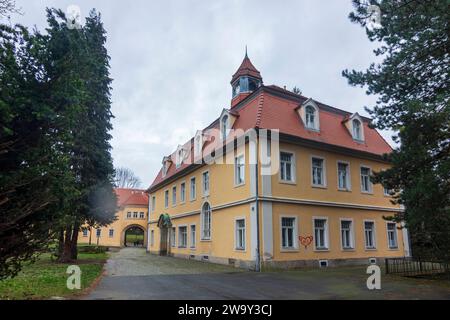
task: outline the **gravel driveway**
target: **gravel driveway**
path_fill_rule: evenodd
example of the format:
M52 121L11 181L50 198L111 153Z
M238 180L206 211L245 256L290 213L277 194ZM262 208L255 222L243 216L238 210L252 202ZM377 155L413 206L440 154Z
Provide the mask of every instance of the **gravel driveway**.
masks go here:
M105 266L106 274L95 289L85 299L172 299L176 300L191 299L353 299L450 299L450 283L427 280L421 280L382 275L382 289L369 291L366 286L367 277L364 267L317 269L309 269L258 273L240 270L232 267L197 261L157 256L146 253L144 249L125 248L113 253Z

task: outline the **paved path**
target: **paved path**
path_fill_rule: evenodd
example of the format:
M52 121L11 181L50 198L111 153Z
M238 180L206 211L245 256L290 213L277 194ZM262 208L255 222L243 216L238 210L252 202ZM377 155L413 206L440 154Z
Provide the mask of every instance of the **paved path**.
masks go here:
M245 271L227 266L169 257L163 257L147 254L144 249L126 248L112 254L105 267L106 274L95 289L85 298L90 299L247 299L450 299L450 283L444 283L435 281L410 279L382 275L382 290L370 291L366 288L366 279L365 268L358 267L344 268L315 269L258 273Z

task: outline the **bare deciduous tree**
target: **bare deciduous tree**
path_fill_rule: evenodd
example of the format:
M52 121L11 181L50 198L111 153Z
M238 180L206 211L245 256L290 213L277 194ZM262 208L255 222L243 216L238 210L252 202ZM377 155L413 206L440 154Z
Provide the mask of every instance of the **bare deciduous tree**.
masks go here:
M118 188L139 188L141 184L141 180L137 177L131 169L123 167L120 167L115 170L115 186Z

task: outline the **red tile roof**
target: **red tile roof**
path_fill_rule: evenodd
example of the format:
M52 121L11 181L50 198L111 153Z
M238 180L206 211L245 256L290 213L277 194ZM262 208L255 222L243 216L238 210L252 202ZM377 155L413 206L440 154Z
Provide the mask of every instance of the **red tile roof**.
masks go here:
M352 113L315 101L319 109L320 132L308 130L304 127L296 110L307 98L273 85L261 87L233 108L233 113L239 115L233 125L233 129L241 129L245 131L252 128L269 129L279 129L280 133L307 140L345 148L349 150L359 151L382 157L384 153L390 153L392 149L376 130L369 128L370 119L361 116L363 122L365 139L363 143L355 141L343 123ZM191 163L182 163L178 169L173 162L163 178L161 169L149 189L153 188L178 173L192 166ZM214 140L205 143L203 149L207 148L211 150L219 144ZM184 145L190 151L191 161L193 158L193 138ZM217 119L205 129L219 128L219 119ZM236 136L230 135L228 141ZM175 153L171 156L175 159Z
M147 206L148 204L148 194L144 191L146 190L139 189L117 188L116 187L115 191L118 198L118 206L121 207L133 205L137 205L139 206L143 205Z
M243 76L251 76L260 79L262 79L260 72L256 69L248 57L246 52L246 54L240 66L233 76L232 75L232 79L230 83L233 83L238 77Z

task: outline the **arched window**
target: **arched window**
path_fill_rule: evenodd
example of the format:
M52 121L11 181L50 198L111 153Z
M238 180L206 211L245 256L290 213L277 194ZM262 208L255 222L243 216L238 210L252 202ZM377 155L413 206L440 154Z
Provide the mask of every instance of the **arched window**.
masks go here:
M203 240L209 240L211 237L211 208L208 202L207 202L202 206L201 217L201 224L202 230L201 235Z
M222 118L221 123L222 121L222 140L225 141L228 133L228 116L226 115L225 114Z
M353 133L353 138L357 140L363 140L362 136L362 132L361 123L359 120L355 119L352 121Z
M305 109L306 127L314 129L318 129L316 127L316 112L315 108L311 106L307 106Z

